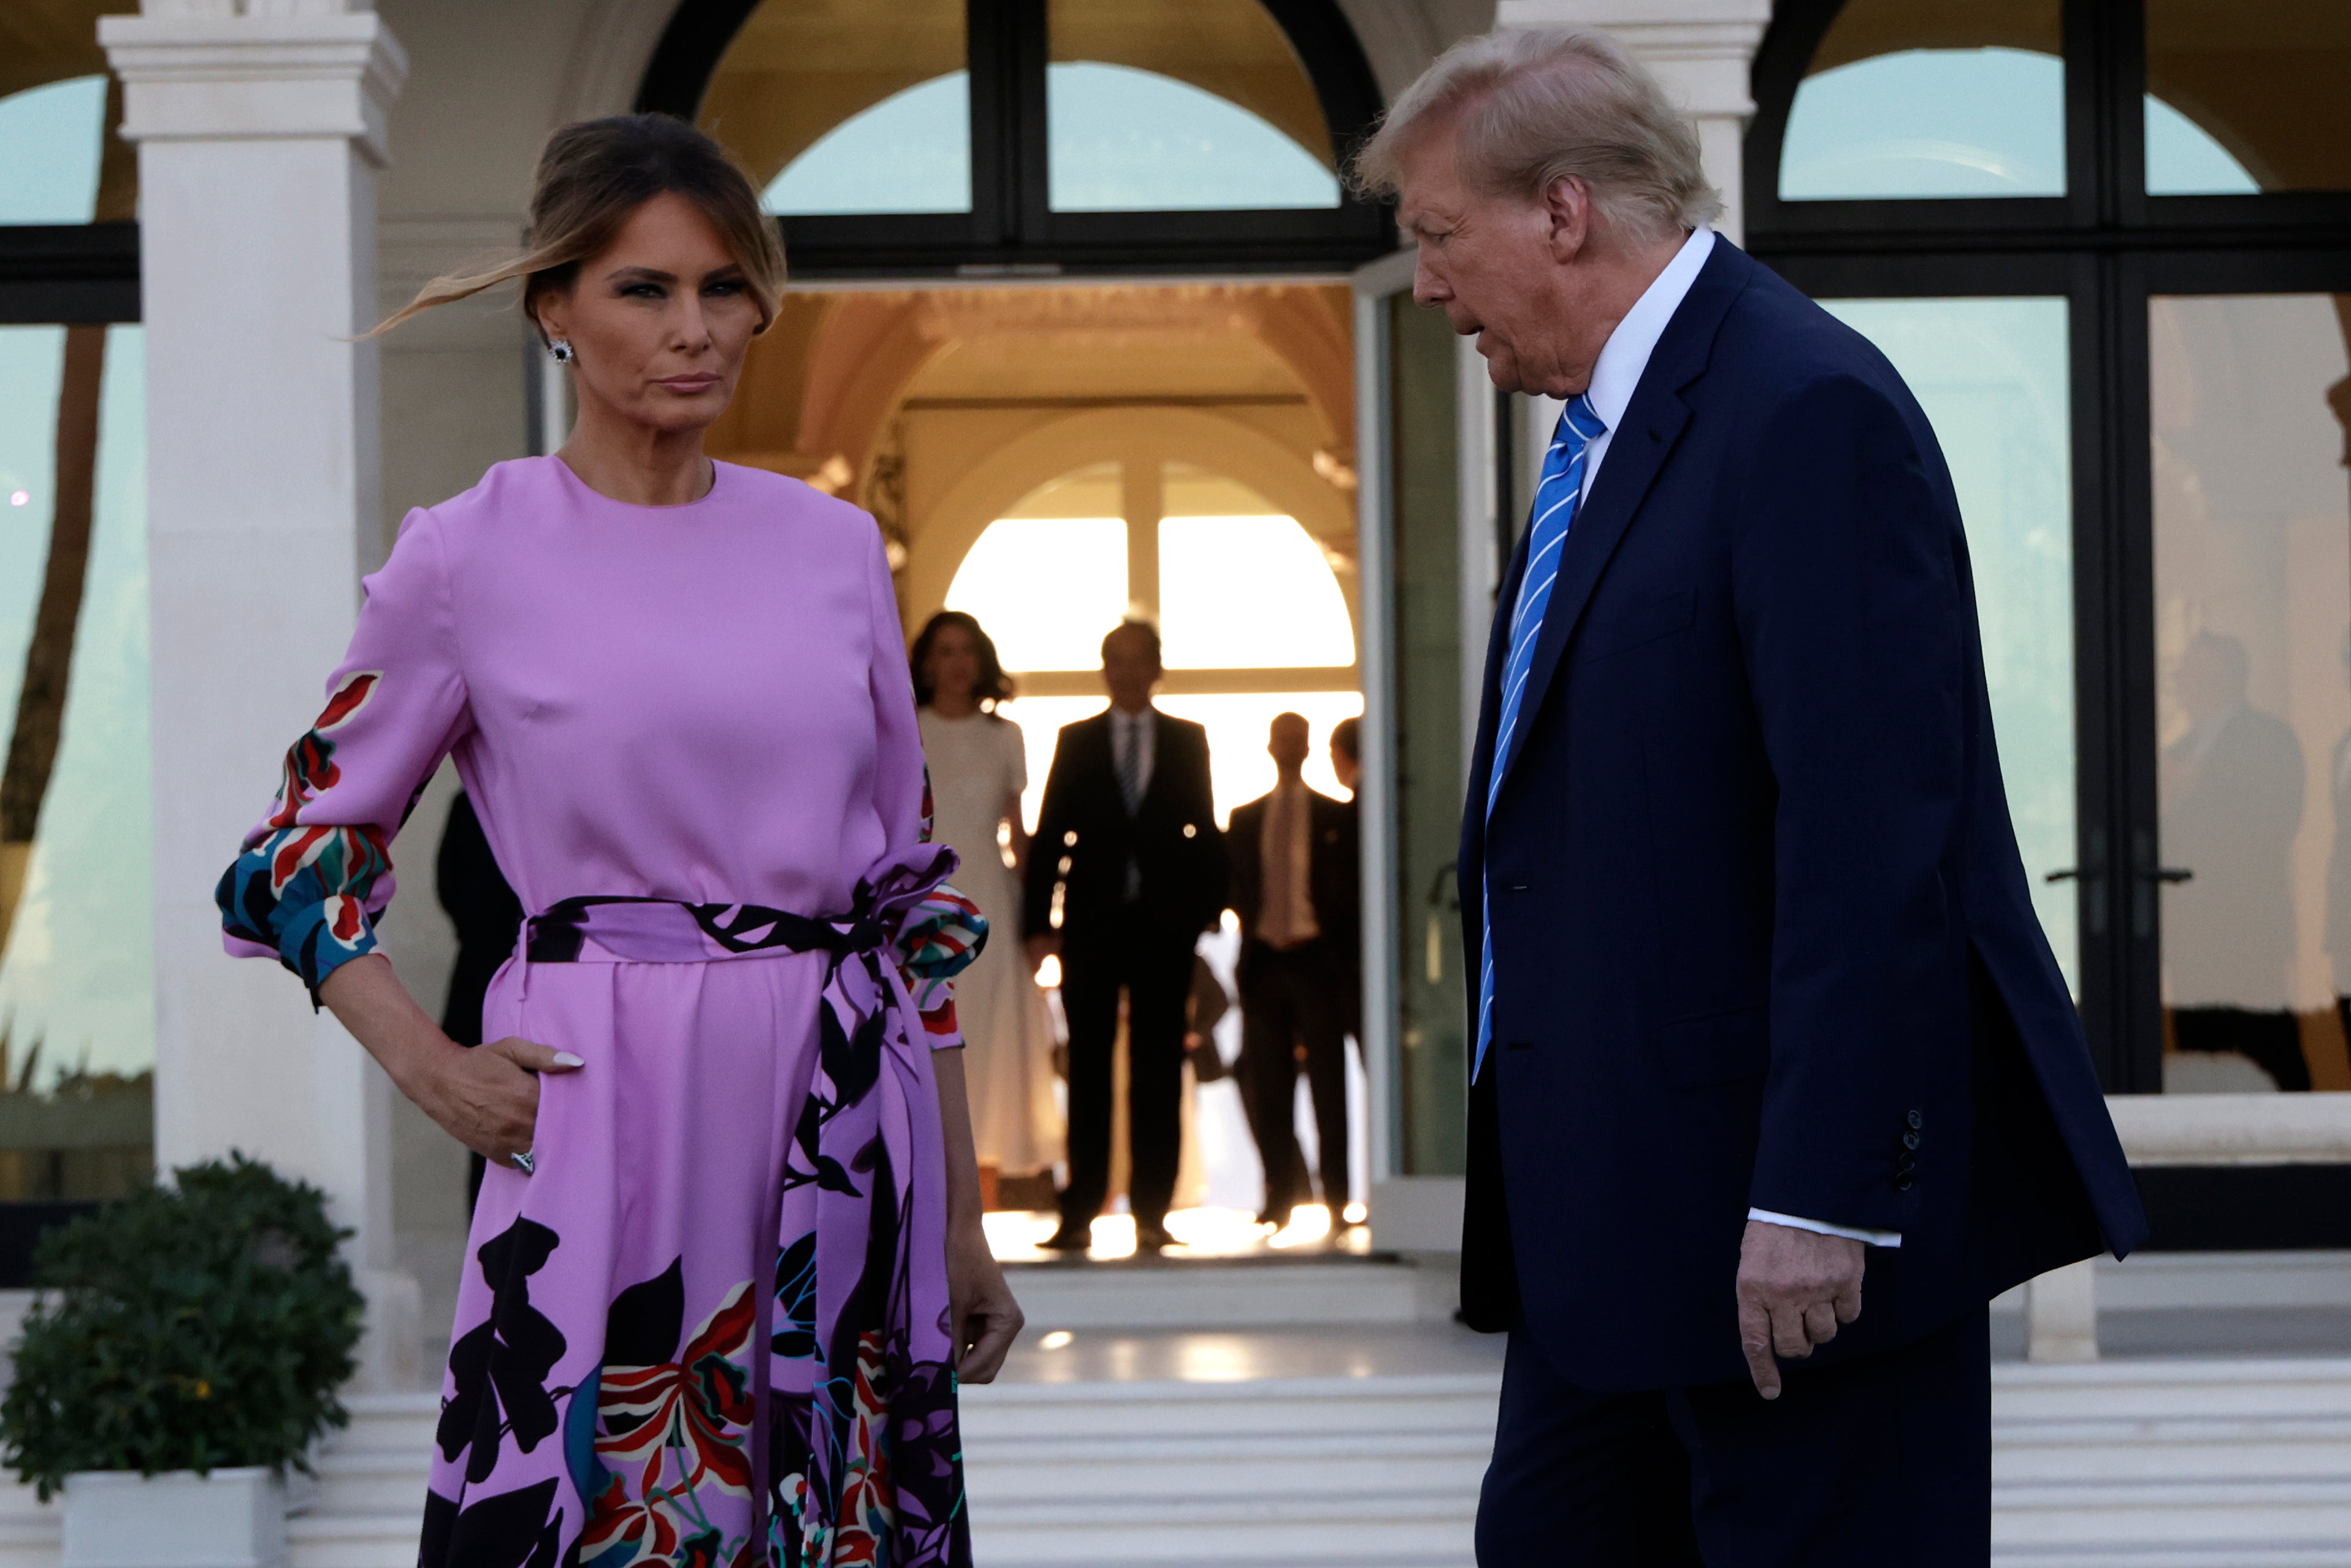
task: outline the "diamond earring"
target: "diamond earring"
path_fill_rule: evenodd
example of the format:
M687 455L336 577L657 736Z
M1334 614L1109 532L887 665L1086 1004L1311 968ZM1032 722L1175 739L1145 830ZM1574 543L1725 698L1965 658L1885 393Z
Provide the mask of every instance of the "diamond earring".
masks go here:
M567 339L557 338L550 340L549 347L549 356L559 364L569 364L574 361L576 357L574 350Z

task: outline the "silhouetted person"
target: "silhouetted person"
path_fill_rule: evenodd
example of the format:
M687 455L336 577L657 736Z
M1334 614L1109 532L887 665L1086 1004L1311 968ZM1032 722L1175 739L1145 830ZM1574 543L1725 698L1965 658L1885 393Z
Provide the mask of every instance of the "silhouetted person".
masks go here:
M2163 945L2177 1046L2183 1051L2241 1053L2265 1071L2283 1090L2308 1090L2311 1081L2288 991L2296 944L2290 860L2304 810L2304 758L2290 726L2249 705L2247 650L2237 638L2205 632L2189 641L2175 673L2176 689L2191 726L2162 756L2163 852L2167 863L2193 872L2192 880L2170 889L2164 909Z
M1350 831L1360 845L1359 789L1361 773L1360 743L1360 719L1351 716L1340 720L1332 728L1329 744L1329 758L1338 784L1348 792L1344 804ZM1348 1034L1362 1041L1362 952L1359 927L1354 946L1341 956L1347 967L1347 979L1343 997Z
M2327 871L2324 942L2331 962L2338 1020L2344 1030L2346 1046L2351 1046L2351 732L2346 732L2335 748L2330 764L2330 785L2335 833Z
M1112 699L1108 711L1061 729L1027 867L1025 925L1032 965L1059 952L1069 1039L1069 1183L1061 1196L1061 1226L1046 1245L1057 1250L1082 1250L1107 1194L1112 1141L1112 1074L1122 991L1128 1002L1130 1199L1141 1249L1155 1250L1169 1240L1164 1224L1179 1162L1181 1070L1196 939L1224 906L1227 870L1223 842L1214 820L1207 735L1202 726L1162 715L1150 701L1163 673L1158 632L1146 622L1129 621L1102 642L1103 679Z
M436 856L436 897L455 928L458 946L442 1019L443 1030L454 1041L469 1047L482 1044L484 999L491 979L516 947L524 914L520 902L498 866L469 799L462 790L454 800ZM486 1165L483 1155L470 1155L469 1199L477 1196Z
M1311 1196L1293 1124L1298 1068L1306 1069L1315 1114L1322 1192L1334 1228L1343 1224L1350 1197L1345 1040L1350 1016L1344 995L1353 982L1360 887L1353 808L1311 789L1301 775L1311 749L1308 720L1285 712L1271 722L1268 748L1280 775L1271 792L1233 810L1228 839L1233 906L1241 922L1244 942L1238 970L1243 1020L1240 1082L1265 1175L1266 1199L1259 1222L1284 1225L1293 1207Z

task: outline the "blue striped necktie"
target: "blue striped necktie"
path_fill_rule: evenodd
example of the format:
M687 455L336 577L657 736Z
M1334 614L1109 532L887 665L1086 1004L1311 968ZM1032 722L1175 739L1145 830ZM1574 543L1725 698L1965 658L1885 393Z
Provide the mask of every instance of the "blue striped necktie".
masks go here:
M1546 455L1533 502L1526 565L1510 622L1508 651L1500 679L1501 701L1484 810L1489 821L1516 750L1522 698L1549 603L1557 580L1565 541L1580 506L1588 445L1607 429L1583 394L1577 394L1563 409ZM1480 971L1478 1033L1471 1078L1474 1082L1491 1044L1494 974L1490 881L1481 890L1486 913Z

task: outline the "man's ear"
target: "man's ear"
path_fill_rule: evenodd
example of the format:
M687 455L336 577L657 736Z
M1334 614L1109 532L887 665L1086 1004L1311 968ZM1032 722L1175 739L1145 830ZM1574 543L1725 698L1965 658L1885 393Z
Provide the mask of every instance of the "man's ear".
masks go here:
M1564 174L1552 181L1541 193L1547 223L1547 246L1554 261L1563 264L1573 261L1589 244L1593 227L1593 207L1589 187L1578 177Z

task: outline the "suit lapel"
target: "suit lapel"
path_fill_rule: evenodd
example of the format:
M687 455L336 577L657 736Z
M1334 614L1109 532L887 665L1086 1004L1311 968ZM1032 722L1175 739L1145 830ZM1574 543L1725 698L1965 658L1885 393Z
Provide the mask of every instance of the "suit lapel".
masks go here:
M1597 476L1562 545L1558 578L1544 615L1518 714L1521 731L1531 726L1593 592L1692 415L1678 392L1703 374L1717 330L1733 298L1743 288L1755 264L1727 240L1718 236L1713 251L1653 351L1625 415L1612 434Z

